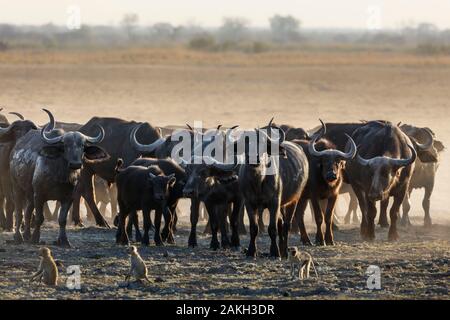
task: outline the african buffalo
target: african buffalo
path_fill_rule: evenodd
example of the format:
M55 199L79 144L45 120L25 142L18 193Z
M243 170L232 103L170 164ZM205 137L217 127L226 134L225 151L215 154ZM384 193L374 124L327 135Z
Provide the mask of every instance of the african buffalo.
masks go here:
M270 214L270 221L268 230L271 240L270 253L271 257L280 257L280 251L282 257L287 257L287 247L289 231L296 205L300 198L307 181L308 173L308 161L302 149L293 143L286 141L282 130L274 126L270 126L268 135L265 130L257 129L253 132L244 133L239 139L230 142L234 147L238 146L236 155L245 157L244 163L240 166L239 175L239 189L242 194L250 223L251 240L246 256L255 257L257 253L256 240L258 233L258 219L263 210L267 208ZM273 128L278 132L278 138L273 137ZM256 141L251 141L249 134L256 136ZM276 243L278 229L279 245ZM277 158L277 151L281 153ZM267 148L261 150L262 146Z
M172 189L176 182L175 174L166 176L160 168L154 165L147 167L133 165L126 168L122 169L123 162L119 158L116 169L116 180L118 191L119 215L118 228L116 236L116 243L126 245L130 244L125 226L127 217L130 213L142 210L144 222L144 235L142 238L142 244L149 245L150 215L151 210L155 210L155 226L154 241L157 246L164 245L160 233L161 218L163 214L166 222L170 220L170 213L167 207L167 201L170 195L170 189Z
M191 197L195 195L198 199L204 203L208 214L212 237L210 247L214 250L230 247L237 248L240 246L239 234L240 218L243 212L243 199L239 189L239 185L237 173L237 168L234 164L230 166L218 163L212 158L206 157L209 164L204 163L192 164L187 167L188 177L186 184L183 191L185 195ZM227 221L229 215L232 234L231 237L231 243L228 236ZM220 244L216 236L220 228L221 242Z
M334 245L332 225L335 206L343 181L344 169L346 162L351 160L355 157L357 149L352 137L348 136L349 146L349 150L345 153L336 149L336 146L331 142L325 139L320 139L317 135L311 141L305 140L294 140L292 141L302 147L309 161L309 176L305 189L296 209L296 220L299 224L302 244L311 245L304 223L304 212L309 199L311 202L317 227L316 240L316 245ZM325 213L325 223L326 227L325 240L322 231L322 226L324 214L320 205L320 200L327 200L327 205Z
M66 227L67 215L73 200L73 191L80 177L80 172L85 164L93 164L108 160L109 156L104 150L94 145L102 141L105 133L102 127L97 126L97 136L93 137L88 136L78 131L70 132L65 132L61 129L55 130L55 120L50 111L44 109L51 120L46 127L39 130L32 130L20 138L11 152L10 166L16 216L16 227L14 239L18 243L31 239L32 243L39 243L41 226L44 220L43 207L46 201L55 200L61 202L61 210L59 216L60 231L57 244L63 246L70 246L66 233ZM34 209L36 210L35 227L31 236L31 216ZM25 228L24 235L21 234L22 211L25 206Z
M169 191L169 196L167 199L168 216L170 220L165 220L165 225L161 235L163 240L171 244L175 243L173 232L173 225L176 219L176 210L179 200L184 197L183 193L183 189L187 180L187 176L184 169L173 160L169 158L164 159L150 158L139 158L132 163L133 166L141 166L146 167L155 166L159 167L166 176L173 174L175 175L176 181ZM139 224L134 223L135 226ZM135 215L133 218L138 216Z
M375 236L375 226L374 221L377 213L376 202L385 200L392 196L395 200L390 211L391 225L387 238L392 241L398 239L398 235L396 225L398 212L407 191L414 168L414 163L417 157L416 151L410 139L396 126L388 122L372 121L365 124L353 132L352 138L358 146L358 154L355 160L351 161L347 164L346 174L358 199L362 213L361 232L363 240L373 240Z
M36 130L37 126L32 121L24 120L23 116L17 113L11 113L19 117L19 119L10 124L4 124L0 129L0 197L1 201L0 208L0 225L4 230L12 231L14 226L14 200L12 192L12 186L10 176L10 154L18 140L31 130Z
M135 149L130 140L130 136L134 128L139 127L139 131L137 134L137 138L144 143L154 143L157 145L161 144L164 140L161 136L160 131L147 123L137 123L115 118L106 118L94 117L79 129L80 132L87 135L95 135L98 131L98 126L104 128L105 133L105 137L99 144L110 156L109 160L96 163L86 163L81 172L80 181L75 190L74 194L73 213L76 224L81 224L80 214L79 213L81 195L85 199L95 218L97 225L104 226L109 226L99 211L95 203L93 183L93 176L97 175L103 179L108 183L113 183L116 175L115 168L119 158L123 159L125 167L129 165L135 160L143 155L151 156L151 154L146 154ZM111 206L117 207L116 199L113 196Z

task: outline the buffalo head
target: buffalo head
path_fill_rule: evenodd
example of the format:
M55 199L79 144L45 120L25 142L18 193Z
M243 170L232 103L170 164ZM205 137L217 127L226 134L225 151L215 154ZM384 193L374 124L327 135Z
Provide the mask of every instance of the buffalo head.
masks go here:
M315 136L312 141L308 145L308 151L312 156L317 157L323 179L330 185L334 185L341 177L342 171L345 167L346 161L352 160L356 156L357 148L355 143L351 137L347 135L348 141L347 147L348 151L344 152L336 150L334 144L333 144L327 140L322 139L318 141L318 136ZM317 144L321 150L319 151L315 149Z
M413 164L417 157L417 153L414 147L408 144L408 146L412 154L408 159L398 159L385 156L380 156L369 159L365 159L358 155L357 156L357 161L363 168L370 177L370 186L368 194L369 199L373 201L384 200L389 196L390 191L400 176L403 168Z
M152 186L153 194L154 199L160 201L167 200L170 194L170 191L174 186L176 182L175 173L168 176L165 176L160 169L156 166L150 166L148 169L148 178Z
M96 137L92 137L85 135L79 131L69 132L54 131L55 127L55 121L51 112L45 109L42 109L48 114L50 121L40 132L42 139L46 144L40 151L40 155L50 158L54 158L63 157L67 162L69 169L74 170L82 169L83 161L86 163L94 163L104 161L109 159L109 155L101 148L93 144L102 142L104 135L104 131L102 127L98 126L99 133Z
M10 112L10 114L16 115L20 120L15 121L12 123L4 127L0 127L0 143L10 142L15 141L26 134L29 130L37 130L37 126L31 121L23 119L25 118L21 114L14 112Z

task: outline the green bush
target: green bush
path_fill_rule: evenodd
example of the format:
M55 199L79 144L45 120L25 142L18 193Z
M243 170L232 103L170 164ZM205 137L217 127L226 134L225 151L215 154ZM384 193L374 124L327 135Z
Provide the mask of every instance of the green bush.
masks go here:
M9 49L9 47L7 43L3 41L0 41L0 51L5 51Z
M216 45L216 41L215 41L214 37L213 37L209 35L202 35L194 38L190 40L189 44L189 48L196 50L202 50L211 51L215 49Z

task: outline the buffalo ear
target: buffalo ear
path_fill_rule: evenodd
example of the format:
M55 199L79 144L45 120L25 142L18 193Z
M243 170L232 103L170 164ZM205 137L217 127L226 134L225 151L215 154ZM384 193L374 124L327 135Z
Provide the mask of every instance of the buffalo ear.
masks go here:
M424 163L434 163L438 161L437 154L436 150L433 149L426 151L418 151L417 154L418 158Z
M108 153L103 149L97 146L87 146L84 148L84 152L85 158L89 161L99 161L97 162L108 160L110 157Z
M55 145L48 145L50 146L45 146L39 151L39 155L47 158L54 159L55 159L61 156L64 152L64 151L63 147Z
M176 182L176 178L174 174L171 174L169 177L168 185L172 188L175 184Z
M441 152L445 150L445 147L442 142L438 140L434 140L434 146L438 152Z
M11 127L6 132L0 135L0 143L6 143L11 141L15 139L14 130L13 131Z

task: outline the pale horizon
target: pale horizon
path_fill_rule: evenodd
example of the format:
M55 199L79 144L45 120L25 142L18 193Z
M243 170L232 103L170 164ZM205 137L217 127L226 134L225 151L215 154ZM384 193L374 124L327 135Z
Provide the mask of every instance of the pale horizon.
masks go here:
M34 2L19 0L12 2L4 0L0 0L0 23L4 23L20 25L40 25L51 23L58 25L65 25L68 18L67 10L71 6L78 6L81 11L81 24L118 26L123 16L128 13L136 13L139 17L139 24L144 26L160 22L167 22L177 25L195 24L205 27L216 27L220 25L224 17L242 17L248 20L251 27L269 27L268 19L275 14L294 16L302 22L302 27L309 29L366 29L371 20L375 19L380 29L398 29L404 26L410 26L425 22L434 24L440 29L450 28L450 20L448 16L450 9L450 1L444 0L392 0L388 1L378 0L343 0L334 2L322 0L292 0L266 1L246 0L245 2L236 0L221 1L213 0L197 0L181 1L177 0L155 1L148 1L130 0L126 2L115 0L74 0L43 0Z

